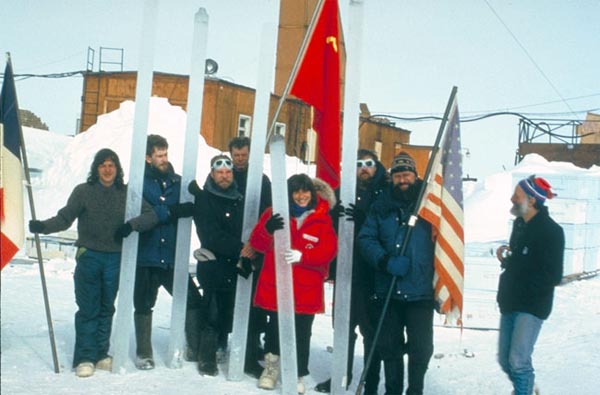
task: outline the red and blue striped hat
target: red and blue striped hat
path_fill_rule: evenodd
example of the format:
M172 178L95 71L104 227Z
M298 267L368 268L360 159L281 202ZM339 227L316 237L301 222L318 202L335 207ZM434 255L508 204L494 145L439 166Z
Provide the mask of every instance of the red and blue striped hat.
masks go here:
M539 204L543 205L546 199L551 199L557 195L551 191L551 186L548 181L540 177L536 177L534 174L529 177L521 180L518 184L525 193L529 196L534 198Z

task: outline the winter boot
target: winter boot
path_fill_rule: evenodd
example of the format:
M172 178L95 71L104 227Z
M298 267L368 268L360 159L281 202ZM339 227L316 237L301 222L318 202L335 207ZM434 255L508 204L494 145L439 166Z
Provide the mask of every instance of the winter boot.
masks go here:
M84 378L92 376L94 373L94 364L90 362L82 362L77 365L76 369L76 373L77 377Z
M216 355L218 339L218 335L215 329L207 325L202 331L200 335L198 353L198 370L201 375L216 376L218 375L218 371Z
M112 357L108 356L97 362L95 368L100 370L111 371L112 369Z
M153 358L153 354L151 341L152 329L152 313L144 314L134 313L134 319L136 339L136 359L135 364L137 369L144 370L154 369L155 365Z
M188 309L186 313L185 328L185 332L187 345L184 357L186 361L194 362L198 362L198 353L200 341L199 312L197 309Z
M303 381L303 377L298 377L297 386L297 391L299 395L303 395L305 393L306 389Z
M279 356L268 352L265 356L265 368L262 373L259 379L258 383L258 387L262 389L273 390L276 385L280 370L280 365Z

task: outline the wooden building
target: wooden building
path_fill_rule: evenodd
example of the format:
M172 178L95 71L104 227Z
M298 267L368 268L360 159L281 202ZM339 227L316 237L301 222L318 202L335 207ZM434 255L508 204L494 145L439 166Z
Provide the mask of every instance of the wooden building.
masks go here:
M216 78L205 77L201 132L208 144L223 151L227 151L228 142L235 136L251 136L255 90L247 87ZM137 72L88 72L84 76L81 119L79 132L83 132L96 123L97 116L116 110L124 100L135 100L135 92ZM311 123L311 114L310 107L301 101L290 97L285 103L279 116L277 128L286 135L286 153L298 157L305 161L314 160L310 156L314 151L309 134ZM363 114L360 125L360 147L376 151L383 163L387 166L401 147L409 143L410 132L399 128L385 119L371 119L368 114ZM152 95L167 98L171 104L181 106L185 111L187 104L189 76L155 72L153 78ZM273 116L280 97L272 94L269 114Z
M208 75L205 79L201 127L200 132L208 144L223 151L227 150L228 143L234 136L250 136L251 132L255 93L254 89L229 82ZM274 95L271 95L270 114L272 118L285 86L316 4L317 0L281 0ZM116 110L122 101L135 99L136 71L122 72L89 72L84 75L80 132L85 131L96 122L98 116ZM359 136L359 146L376 152L384 165L389 166L394 156L403 148L419 155L423 152L429 153L427 147L408 147L410 132L395 126L395 124L384 118L372 119L366 110L362 112L360 121ZM284 133L286 138L286 153L306 161L314 161L315 134L311 130L311 108L301 101L290 96L286 101L277 119L279 131ZM167 98L171 104L181 106L185 111L187 104L189 76L154 72L152 95ZM341 77L345 73L345 48L342 36L340 42L341 66ZM340 88L343 93L343 79Z

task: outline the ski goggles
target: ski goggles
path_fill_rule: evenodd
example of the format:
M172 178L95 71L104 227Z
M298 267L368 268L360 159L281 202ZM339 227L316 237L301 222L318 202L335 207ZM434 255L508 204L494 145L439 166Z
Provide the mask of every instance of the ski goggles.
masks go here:
M371 168L375 166L375 161L372 159L368 159L366 160L357 160L357 168L363 168L361 167Z
M230 170L233 168L233 164L231 160L223 158L224 159L217 159L211 166L213 170L225 169L229 169Z

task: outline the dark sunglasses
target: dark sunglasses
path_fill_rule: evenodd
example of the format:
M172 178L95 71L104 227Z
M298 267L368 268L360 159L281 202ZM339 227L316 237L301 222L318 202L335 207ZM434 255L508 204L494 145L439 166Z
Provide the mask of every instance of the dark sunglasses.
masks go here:
M218 159L212 164L212 168L213 170L217 170L225 168L226 169L232 169L233 167L232 161L229 159Z
M375 166L375 161L371 159L366 159L368 160L357 160L357 168L363 168L361 167L371 168Z

